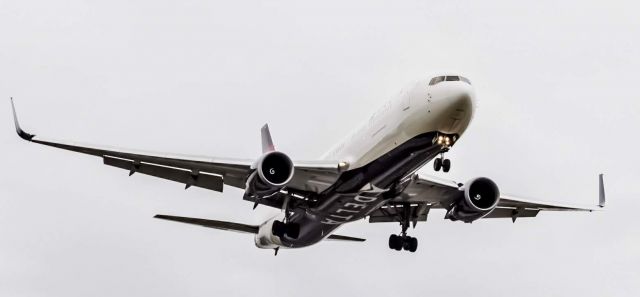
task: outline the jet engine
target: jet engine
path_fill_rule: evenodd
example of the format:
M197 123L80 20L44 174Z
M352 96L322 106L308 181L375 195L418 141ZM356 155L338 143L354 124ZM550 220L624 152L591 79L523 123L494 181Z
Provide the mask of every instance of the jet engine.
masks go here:
M255 245L260 248L269 249L276 248L283 245L282 240L285 236L289 239L297 239L300 234L300 225L293 223L283 223L284 215L278 215L268 220L258 227L258 232L254 238Z
M249 177L247 181L246 194L250 196L261 198L274 194L284 187L292 178L294 173L294 165L290 158L284 153L276 151L271 151L264 154L256 161L252 167L254 171Z
M460 220L469 223L482 217L490 213L498 204L500 197L499 189L493 181L484 177L480 177L471 180L464 185L461 197L454 202L449 209L445 218L455 221Z
M273 230L273 226L275 222L279 222L277 217L275 217L270 219L261 225L259 226L258 233L255 235L254 240L256 247L266 249L273 249L278 247L282 245L280 238L274 234Z

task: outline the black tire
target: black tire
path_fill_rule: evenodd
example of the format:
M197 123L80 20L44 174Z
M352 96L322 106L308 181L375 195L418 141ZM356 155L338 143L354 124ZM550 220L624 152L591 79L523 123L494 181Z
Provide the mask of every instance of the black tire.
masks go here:
M398 236L396 241L396 245L394 249L397 251L398 251L402 250L403 246L403 242L402 237Z
M434 159L434 161L433 166L435 171L440 171L440 170L442 167L442 160L441 158L438 158Z
M389 247L392 249L399 251L402 249L403 243L402 237L399 236L395 234L392 234L389 239Z
M414 238L412 237L408 239L408 243L409 248L407 249L411 252L415 252L416 251L418 246L418 242L417 238Z
M393 235L390 235L388 243L390 249L395 249L396 245L397 239L398 236L395 234L391 234Z
M450 159L446 159L442 162L442 166L443 172L449 172L449 171L451 167L451 163Z
M290 224L286 224L286 235L291 238L293 239L297 239L299 237L300 231L300 225L298 224L288 223Z
M277 236L282 238L283 234L284 236L286 224L282 222L277 220L273 222L272 227L272 234Z

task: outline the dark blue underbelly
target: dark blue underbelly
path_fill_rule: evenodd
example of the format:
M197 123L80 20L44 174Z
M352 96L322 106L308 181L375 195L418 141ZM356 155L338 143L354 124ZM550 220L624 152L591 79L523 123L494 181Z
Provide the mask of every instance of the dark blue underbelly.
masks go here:
M433 142L437 132L430 132L415 137L399 146L363 167L343 172L334 184L319 195L317 206L310 209L294 209L289 222L300 224L300 236L296 239L285 237L280 240L284 245L290 247L303 247L317 243L342 224L365 218L372 211L384 205L389 197L385 198L384 192L409 174L414 172L439 154L443 147Z

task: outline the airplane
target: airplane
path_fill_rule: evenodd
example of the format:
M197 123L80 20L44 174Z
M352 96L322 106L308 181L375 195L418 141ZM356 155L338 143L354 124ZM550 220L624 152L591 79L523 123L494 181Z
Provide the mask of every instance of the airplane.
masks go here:
M417 81L404 88L397 97L386 103L362 126L316 161L294 161L286 154L276 149L267 124L261 128L262 155L255 159L234 159L147 152L49 140L26 132L20 127L12 97L11 101L16 132L22 139L35 143L100 157L106 165L129 171L129 176L139 173L184 184L186 189L196 187L222 192L226 185L244 190L243 199L252 203L254 210L259 204L282 210L280 214L256 225L169 215L156 215L155 218L224 230L253 234L257 248L274 249L276 256L280 248L300 248L313 245L325 239L342 241L361 242L366 239L334 234L340 225L364 219L371 223L400 223L400 232L389 236L388 245L392 250L416 252L419 240L406 234L409 227L425 221L431 209L444 209L447 220L469 223L485 218L510 218L515 224L516 218L535 217L541 211L594 211L605 207L603 175L599 174L599 204L591 208L574 206L528 199L501 193L495 182L486 177L477 177L461 183L417 173L424 165L433 160L434 171L449 172L452 162L444 156L459 140L472 120L476 105L475 91L468 78L457 75L443 75Z

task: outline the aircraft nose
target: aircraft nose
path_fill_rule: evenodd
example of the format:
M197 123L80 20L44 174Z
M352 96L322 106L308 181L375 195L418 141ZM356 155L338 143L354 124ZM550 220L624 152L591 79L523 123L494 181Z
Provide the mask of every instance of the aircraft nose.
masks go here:
M450 104L454 105L463 104L472 104L473 91L472 87L465 83L456 83L455 85L451 85L449 88L446 100L450 101Z
M439 98L433 101L434 110L439 117L438 130L443 133L460 134L466 129L474 113L474 92L473 87L463 82L452 82L438 92Z

